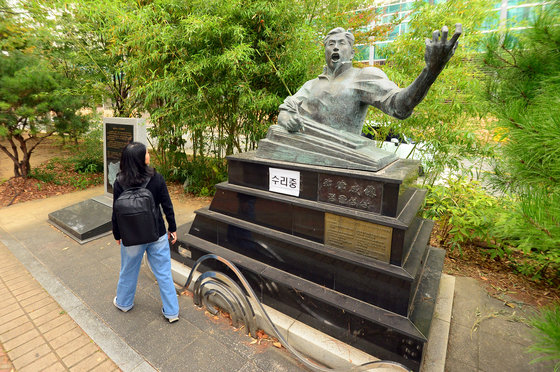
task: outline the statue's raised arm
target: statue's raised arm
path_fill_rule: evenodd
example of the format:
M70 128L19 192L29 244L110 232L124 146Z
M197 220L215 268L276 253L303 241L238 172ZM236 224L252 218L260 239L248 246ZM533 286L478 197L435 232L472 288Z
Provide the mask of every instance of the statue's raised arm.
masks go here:
M455 24L455 32L452 37L448 41L448 27L444 26L441 31L435 30L432 35L432 39L426 39L425 61L426 65L416 80L409 86L401 91L397 96L394 103L398 106L401 113L401 118L405 118L412 114L413 109L421 102L426 95L429 89L450 59L454 54L458 44L458 39L462 33L462 28L461 24Z

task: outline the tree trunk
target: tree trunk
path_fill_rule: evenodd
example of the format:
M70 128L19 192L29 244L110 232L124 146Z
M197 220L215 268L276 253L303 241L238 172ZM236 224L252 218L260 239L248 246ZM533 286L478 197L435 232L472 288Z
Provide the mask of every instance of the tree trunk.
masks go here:
M0 150L2 150L13 162L14 168L14 177L20 177L21 175L18 149L13 139L13 136L8 136L7 138L9 143L12 150L11 152L7 147L0 144Z
M19 174L21 177L27 178L30 168L30 158L32 150L28 150L27 143L26 139L20 134L13 136L19 142L19 146L23 156L22 160L18 162Z
M19 164L21 175L23 178L27 178L31 169L30 162L30 158L31 154L30 152L25 154L22 160Z
M20 166L19 166L20 164L16 161L14 161L14 177L21 177Z

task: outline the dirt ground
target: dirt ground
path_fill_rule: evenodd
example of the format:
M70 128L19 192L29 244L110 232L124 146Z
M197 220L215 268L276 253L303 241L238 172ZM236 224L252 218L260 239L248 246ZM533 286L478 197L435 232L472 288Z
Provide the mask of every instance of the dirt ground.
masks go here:
M476 279L485 287L489 294L503 301L506 306L515 307L517 302L524 303L537 307L545 306L560 299L560 291L556 288L532 281L526 277L515 274L506 260L492 260L480 253L480 249L472 247L469 249L465 249L462 256L454 252L448 252L445 259L444 272L452 275L472 277ZM38 188L37 182L32 179L26 181L21 179L5 181L13 177L13 163L4 153L0 153L0 209L12 203L17 203L76 191L72 186L59 186L51 184L44 184ZM55 157L64 157L70 155L69 151L65 150L58 138L52 137L37 147L31 158L31 166L37 166ZM168 186L171 197L174 203L196 209L209 204L212 199L207 197L198 197L183 193L182 185L169 183ZM430 242L431 246L438 246L434 233ZM18 196L14 198L10 192L17 188Z

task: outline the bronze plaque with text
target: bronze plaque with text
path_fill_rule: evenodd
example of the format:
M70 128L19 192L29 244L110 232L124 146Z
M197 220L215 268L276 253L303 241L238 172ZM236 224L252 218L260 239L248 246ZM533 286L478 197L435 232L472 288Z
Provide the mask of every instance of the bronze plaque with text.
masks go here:
M370 257L386 262L390 261L392 235L393 228L351 218L328 213L325 213L325 237L324 242L328 245L364 255Z
M376 213L381 213L382 194L383 186L381 182L327 174L319 174L319 186L318 201L320 201L352 208L364 210Z

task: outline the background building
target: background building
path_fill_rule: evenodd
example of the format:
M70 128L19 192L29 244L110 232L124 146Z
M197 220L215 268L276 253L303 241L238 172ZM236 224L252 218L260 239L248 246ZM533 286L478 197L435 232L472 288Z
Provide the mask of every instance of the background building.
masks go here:
M414 2L421 1L436 5L435 4L446 2L446 0L376 0L373 5L377 10L380 15L378 19L379 24L389 24L393 23L397 20L402 20L400 24L396 25L384 40L377 40L368 45L362 44L356 46L356 55L355 60L372 65L379 64L383 64L385 60L385 55L384 50L396 37L409 31L409 26L408 19L413 10ZM482 26L481 32L495 32L500 29L507 29L515 31L521 30L527 27L527 23L531 18L535 11L535 7L542 6L547 2L527 0L501 0L497 1L493 1L493 5L489 10L489 16Z

